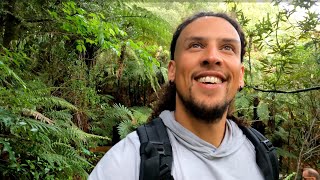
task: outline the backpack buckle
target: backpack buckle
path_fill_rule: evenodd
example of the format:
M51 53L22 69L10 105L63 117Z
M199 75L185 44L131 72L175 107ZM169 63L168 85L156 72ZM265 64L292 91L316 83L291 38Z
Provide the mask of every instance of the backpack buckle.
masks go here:
M266 148L268 152L269 152L275 149L275 148L271 142L267 139L262 141L263 144Z
M150 141L151 145L152 144L159 154L159 155L163 155L166 156L164 145L162 142L160 142Z

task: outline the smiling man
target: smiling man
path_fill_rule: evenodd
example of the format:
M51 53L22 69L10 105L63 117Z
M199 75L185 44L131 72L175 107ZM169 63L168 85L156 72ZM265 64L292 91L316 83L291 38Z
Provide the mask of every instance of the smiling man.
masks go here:
M221 13L202 12L191 17L178 26L171 43L171 60L168 66L168 78L170 83L163 88L158 102L150 119L160 117L164 125L163 129L159 127L150 130L141 131L141 127L136 131L131 133L112 148L101 160L90 175L89 179L145 179L170 179L193 180L197 179L224 180L260 180L265 179L264 174L257 164L255 147L239 127L242 123L230 119L235 119L230 112L232 102L236 94L244 85L244 67L242 63L246 45L244 35L238 23L225 14ZM150 142L155 134L169 137L169 141L161 142ZM141 136L149 136L149 142L145 142ZM159 160L159 154L165 158ZM171 163L171 156L174 158ZM159 175L149 175L154 173Z
M237 91L243 84L244 67L241 63L241 42L240 37L236 29L226 20L220 17L206 16L195 20L183 29L176 43L173 59L169 64L169 80L175 82L177 95L176 98L176 108L174 113L176 121L196 135L217 147L219 146L224 136L226 122L227 110Z

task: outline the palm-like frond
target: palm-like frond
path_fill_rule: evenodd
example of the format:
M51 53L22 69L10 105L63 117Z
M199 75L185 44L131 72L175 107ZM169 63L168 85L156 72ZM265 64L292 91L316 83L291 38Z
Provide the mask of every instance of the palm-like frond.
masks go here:
M126 137L129 133L133 131L139 126L145 123L150 115L151 111L149 108L143 107L134 107L130 109L126 108L126 111L130 111L133 120L123 119L121 121L118 127L118 132L121 138L122 138Z
M133 115L131 111L126 107L124 105L118 104L114 104L113 107L114 109L112 114L110 114L110 118L111 117L122 119L128 119L132 121L134 121L135 120Z

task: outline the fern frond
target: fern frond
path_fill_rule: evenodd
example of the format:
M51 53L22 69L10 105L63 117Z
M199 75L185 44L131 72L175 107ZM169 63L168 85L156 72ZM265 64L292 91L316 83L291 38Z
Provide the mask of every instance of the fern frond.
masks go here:
M12 70L5 64L1 61L0 62L0 69L3 69L5 71L7 75L12 77L18 82L19 82L20 85L25 89L26 89L26 83Z
M145 123L146 123L147 120L150 115L150 113L144 113L137 110L133 110L133 114L136 119L137 119L137 123L135 124L140 124L138 125Z
M135 120L133 115L131 111L126 107L124 105L118 104L114 104L113 106L115 113L114 112L113 117L117 118L126 119L129 117L130 120L133 121Z
M88 167L92 165L87 161L87 160L76 153L76 150L71 146L70 145L58 142L56 142L51 145L56 153L65 158L64 160L65 164L68 164L75 169L85 172L86 171L82 168L84 167ZM85 174L87 174L86 172Z
M121 139L125 138L128 134L134 130L132 122L128 120L125 120L121 122L117 128L118 128L118 132L120 136Z
M76 149L68 144L63 143L59 142L54 142L50 145L51 149L52 150L44 150L41 152L39 152L39 157L45 160L52 166L54 166L63 167L63 171L70 173L74 173L77 172L77 174L83 177L87 177L89 175L85 172L87 171L83 168L91 167L92 166L84 157L80 156Z
M30 130L33 131L38 131L42 132L46 134L46 133L50 133L53 134L53 133L57 134L61 133L61 129L57 126L51 125L52 124L47 124L43 122L32 119L24 118L22 122L21 120L21 123L25 123L29 125L30 126Z
M44 105L45 106L56 106L69 109L73 111L78 111L79 109L75 106L64 99L62 98L52 96L50 97L40 97L35 99L35 101L39 103Z
M22 114L26 116L32 116L37 120L42 120L40 121L45 122L49 124L53 124L54 122L54 121L46 117L42 114L41 113L34 110L23 108L22 110Z
M119 125L118 128L118 132L121 138L123 138L133 131L139 126L145 123L146 123L147 120L151 113L151 109L146 107L132 107L131 110L130 110L135 121L126 120L122 120Z
M52 111L44 113L44 114L52 119L56 120L54 121L60 121L58 120L65 122L71 122L73 117L73 115L68 111L70 110L62 110L60 111Z
M74 126L70 128L66 131L69 131L71 135L72 136L80 139L84 141L86 141L88 139L104 139L110 141L108 140L112 140L108 137L105 137L97 135L87 133L81 130L75 126Z

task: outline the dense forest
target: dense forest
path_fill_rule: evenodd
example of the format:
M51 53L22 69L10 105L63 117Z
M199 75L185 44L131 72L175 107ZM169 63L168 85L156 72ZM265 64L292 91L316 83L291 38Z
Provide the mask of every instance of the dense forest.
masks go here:
M27 1L11 0L1 0L0 5L0 179L85 179L102 156L111 146L148 119L153 104L157 99L157 93L163 84L167 83L167 66L169 59L169 45L176 26L187 16L201 10L229 13L240 22L246 34L248 46L244 62L246 69L245 81L246 85L235 99L235 115L244 119L270 139L276 147L279 156L282 179L297 179L303 167L320 168L320 24L320 4L315 1L303 1L297 0L282 2L278 0L266 3L225 2L213 3L209 2L193 3L188 1L154 2L109 1L99 0L31 0Z

